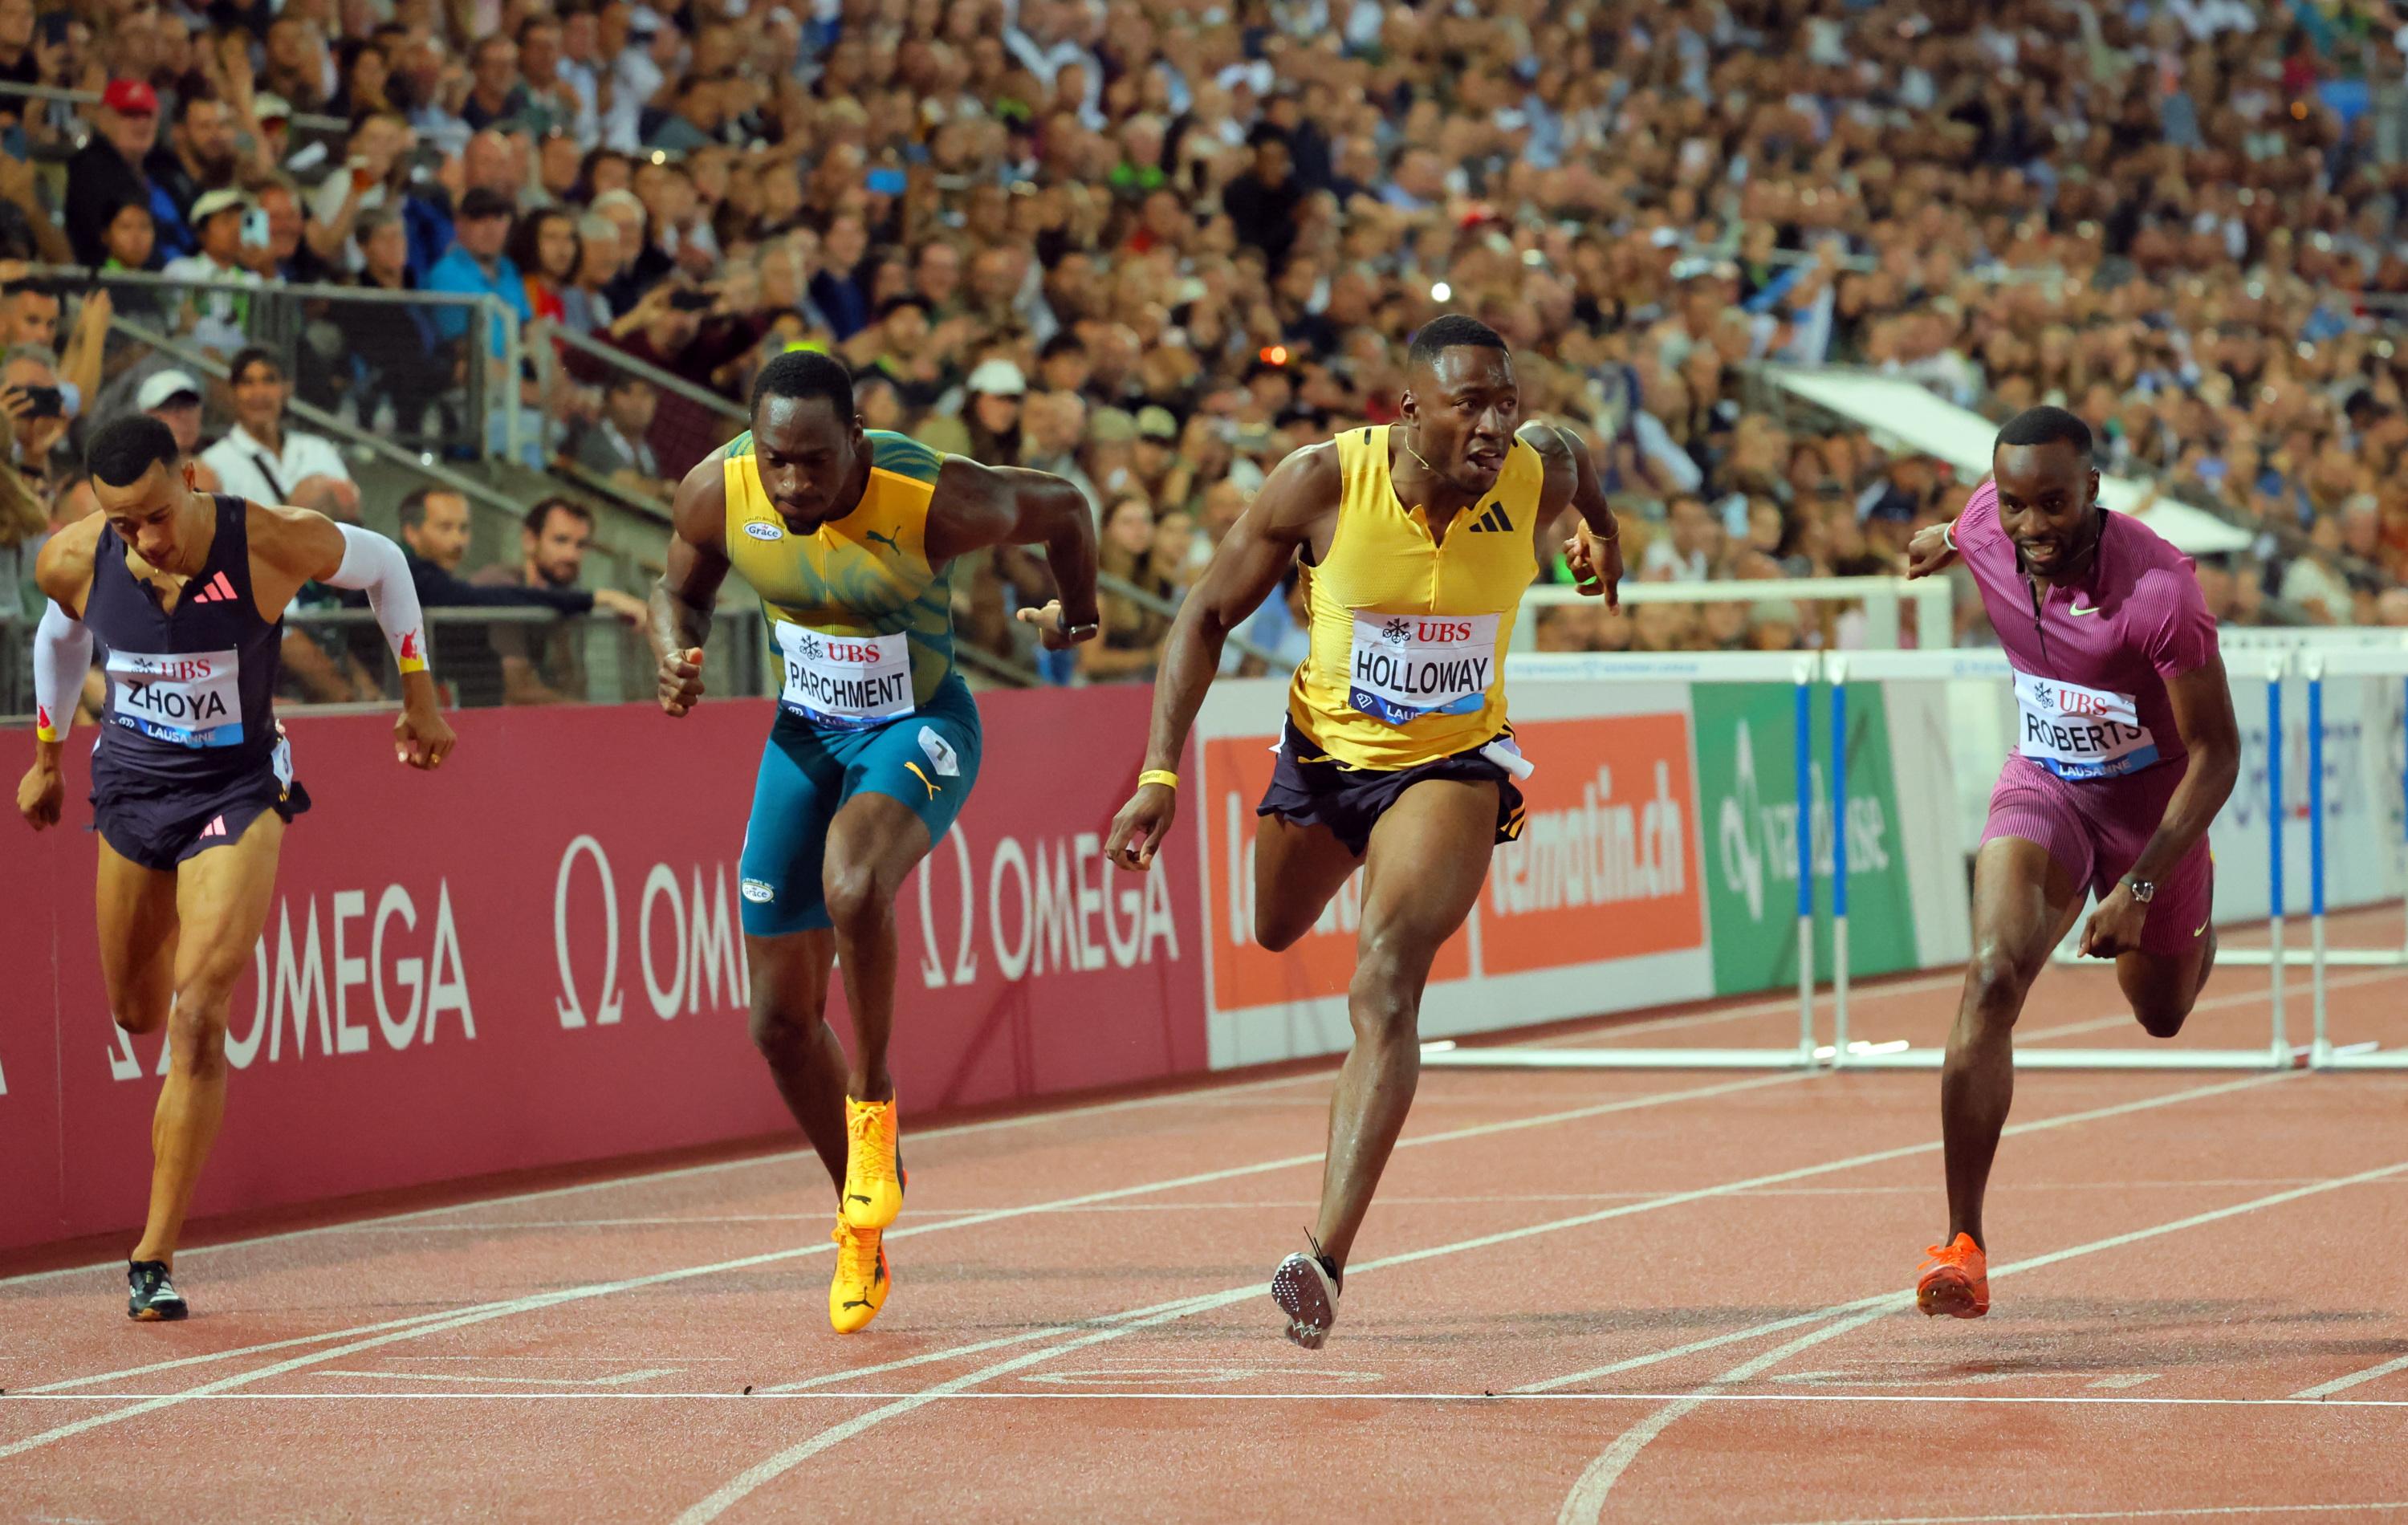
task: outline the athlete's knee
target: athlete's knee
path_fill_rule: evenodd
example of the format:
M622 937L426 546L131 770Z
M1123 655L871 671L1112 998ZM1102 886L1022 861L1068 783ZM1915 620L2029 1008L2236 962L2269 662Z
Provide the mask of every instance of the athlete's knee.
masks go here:
M1301 939L1318 920L1318 912L1309 917L1292 909L1283 910L1267 899L1258 897L1254 911L1254 938L1259 946L1272 953L1284 952Z
M1349 990L1350 1018L1359 1039L1412 1040L1417 1034L1418 1011L1428 955L1409 937L1392 934L1366 938Z
M2162 1040L2175 1038L2180 1032L2191 1009L2188 1001L2177 1006L2167 1004L2136 1004L2134 1014L2144 1031L2151 1037Z
M2151 1037L2162 1040L2173 1038L2179 1034L2195 1004L2196 989L2176 992L2144 991L2134 994L2132 1000L2133 1013L2143 1029Z
M184 1072L208 1078L224 1070L224 1049L227 1022L227 996L231 983L196 978L179 988L167 1024L168 1046L171 1067Z
M894 896L897 886L885 882L877 866L870 863L831 863L825 870L823 886L824 900L832 922L839 932L853 937L871 932L892 918Z
M173 997L152 998L143 995L132 995L111 1001L111 1017L118 1027L132 1035L146 1036L159 1031L168 1021Z
M2030 975L2018 961L2000 949L1986 948L1978 951L1967 969L1964 1010L1982 1023L2011 1027L2016 1020L2030 983Z
M809 1043L824 1024L822 1002L781 988L776 982L763 978L756 972L751 985L748 1012L748 1029L752 1043L766 1057L777 1057Z

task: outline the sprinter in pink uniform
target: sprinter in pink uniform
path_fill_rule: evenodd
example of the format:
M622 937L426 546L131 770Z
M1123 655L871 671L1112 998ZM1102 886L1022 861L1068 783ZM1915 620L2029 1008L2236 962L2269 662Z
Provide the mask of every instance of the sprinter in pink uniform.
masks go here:
M1910 543L1910 578L1928 575L1960 558L1973 577L2015 676L2019 738L1996 784L1974 874L1971 957L1942 1076L1949 1241L1931 1249L1918 1277L1917 1302L1926 1314L1977 1318L1988 1310L1982 1200L2014 1088L2012 1031L2030 984L2092 891L2100 902L2081 934L2083 955L2115 959L2120 985L2143 1029L2159 1039L2177 1034L2214 966L2213 868L2206 830L2236 781L2240 741L2214 631L2189 559L2136 520L2100 508L2089 426L2065 410L2042 407L2017 415L1998 435L1992 474L1952 525L1927 527Z

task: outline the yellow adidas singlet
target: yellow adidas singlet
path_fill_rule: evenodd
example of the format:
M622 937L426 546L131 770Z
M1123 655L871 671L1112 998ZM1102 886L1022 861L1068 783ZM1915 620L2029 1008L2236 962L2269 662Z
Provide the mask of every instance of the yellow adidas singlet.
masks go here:
M1388 425L1348 430L1334 440L1344 485L1330 547L1309 578L1311 653L1292 681L1288 710L1299 731L1344 764L1383 770L1400 770L1477 747L1506 729L1502 666L1521 598L1536 574L1534 518L1540 511L1545 468L1534 448L1516 437L1490 494L1453 518L1441 544L1433 540L1425 511L1400 503L1391 479Z
M749 431L724 448L725 541L731 565L759 595L781 664L781 702L787 710L815 724L841 728L867 727L902 718L929 702L953 670L950 562L932 568L925 555L924 529L942 455L906 437L883 431L867 431L873 465L862 500L852 512L806 535L792 531L764 491Z

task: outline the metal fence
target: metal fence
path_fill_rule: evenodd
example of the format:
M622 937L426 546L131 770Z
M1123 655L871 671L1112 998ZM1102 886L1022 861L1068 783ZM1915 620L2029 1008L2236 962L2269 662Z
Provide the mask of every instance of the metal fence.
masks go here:
M514 314L493 296L310 283L179 281L147 272L36 264L26 277L66 290L107 290L114 309L99 410L130 405L140 380L166 366L191 369L195 354L222 364L247 344L266 348L286 365L295 403L420 454L459 462L501 456L540 464L530 449L540 424L523 403L514 407L522 338ZM208 397L213 423L229 421L230 395L219 391ZM163 339L179 352L153 358Z
M614 615L562 616L541 609L437 608L424 611L436 675L451 706L471 708L541 702L650 702L656 694L656 668L645 632ZM284 615L288 632L278 695L280 707L333 711L396 703L400 686L382 635L366 608L294 608ZM775 676L758 608L733 605L715 614L708 647L707 680L714 697L769 695ZM31 721L31 620L0 617L0 726Z

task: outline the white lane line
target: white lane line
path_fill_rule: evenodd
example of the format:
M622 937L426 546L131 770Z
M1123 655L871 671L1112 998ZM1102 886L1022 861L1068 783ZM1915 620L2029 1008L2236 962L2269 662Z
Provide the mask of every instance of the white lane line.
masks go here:
M2383 1512L2408 1510L2408 1501L2356 1503L2306 1503L2243 1505L2197 1505L2186 1507L2093 1511L1866 1518L1787 1522L1787 1525L2035 1525L2039 1522L2062 1522L2170 1518L2194 1518Z
M816 1454L879 1423L1002 1374L1144 1328L1264 1295L1261 1282L1220 1292L1065 1326L1054 1326L787 1384L767 1390L796 1391L1048 1338L1076 1330L1087 1331L1075 1340L1036 1350L940 1384L832 1427L740 1474L680 1518L679 1525L703 1525L752 1492ZM1939 1149L1937 1141L1694 1190L1377 1259L1347 1268L1356 1274L1486 1247L1705 1199L1730 1195L1755 1186L1854 1168ZM2020 1125L2033 1131L2129 1114L2291 1078L2292 1072L2220 1083Z
M447 1373L432 1374L337 1370L316 1372L315 1376L429 1382L474 1382L555 1388L564 1382L594 1388L607 1388L678 1374L679 1368L652 1368L592 1378L549 1377L523 1377ZM97 1401L111 1395L91 1395Z
M816 1158L809 1149L795 1147L733 1159L620 1175L550 1188L483 1198L408 1212L225 1241L179 1250L178 1259L346 1232L365 1227L402 1224L451 1213L509 1206L626 1187L640 1187ZM913 1140L925 1142L1185 1102L1199 1098L1213 1099L1301 1084L1326 1077L1326 1069L1304 1073L1027 1114L914 1131ZM110 1261L0 1277L0 1288L123 1269L123 1262Z
M1145 1318L1092 1331L1066 1343L1022 1354L905 1396L822 1431L804 1441L749 1468L678 1516L677 1525L706 1525L752 1492L809 1459L891 1417L896 1417L991 1379L1067 1354L1194 1313L1217 1308L1258 1293L1252 1286L1239 1290L1191 1299Z
M2298 1185L2318 1177L2234 1177L2227 1178L2099 1180L2047 1183L1998 1183L1989 1189L1993 1197L2016 1194L2057 1196L2071 1192L2128 1193ZM1382 1207L1482 1205L1647 1200L1668 1194L1665 1190L1632 1190L1581 1192L1380 1196ZM1237 1211L1311 1211L1318 1208L1318 1200L1264 1198L1244 1200L1100 1203L1043 1210L1059 1216ZM439 1226L443 1231L503 1231L530 1227L566 1229L658 1223L666 1225L728 1222L819 1223L824 1213L658 1219L575 1219ZM1748 1194L1766 1198L1928 1195L1929 1186L1899 1184L1886 1186L1767 1187ZM933 1210L914 1208L914 1218L954 1217L997 1210L986 1204Z
M1584 1471L1559 1510L1558 1525L1593 1525L1600 1517L1611 1489L1650 1441L1681 1417L1701 1405L1701 1395L1753 1377L1789 1356L1883 1316L1914 1307L1913 1292L1882 1293L1822 1310L1804 1321L1837 1320L1727 1371L1628 1429ZM2034 1270L2406 1173L2408 1161L2401 1162L2316 1183L2038 1256L1990 1270L1992 1279Z
M1942 1141L1931 1141L1701 1188L1668 1193L1595 1212L1348 1266L1350 1274L1513 1241L1535 1234L1584 1226L1711 1198L1752 1194L1770 1186L1938 1151ZM1159 1303L1081 1324L1047 1326L864 1367L846 1369L761 1389L770 1391L798 1390L829 1386L853 1378L963 1358L1120 1318L1153 1315L1173 1304ZM2123 1103L2012 1125L2008 1131L2041 1131L2240 1090L2294 1077L2298 1071L2250 1076ZM1528 1392L1570 1386L1592 1377L1755 1337L1758 1334L1812 1321L1822 1315L1806 1313L1754 1331L1727 1334L1515 1390Z
M1626 1022L1608 1021L1572 1032L1552 1035L1523 1046L1535 1047L1589 1046L1667 1030L1684 1030L1761 1016L1797 1014L1798 1003L1794 994L1784 999L1762 1000L1730 1008L1702 1011ZM1856 986L1851 992L1852 1013L1857 1004L1923 995L1962 985L1962 969L1938 975L1918 977L1875 987ZM1826 993L1813 999L1817 1014L1832 1010L1832 998ZM1491 1035L1481 1034L1484 1043Z
M2311 1400L2320 1399L2408 1369L2408 1355L2404 1355L2356 1373L2303 1389L2292 1396L2297 1399Z
M471 1402L485 1403L584 1402L645 1403L880 1402L925 1397L944 1402L1106 1402L1121 1399L1172 1403L1400 1403L1479 1405L1493 1403L1641 1404L1669 1403L1695 1396L1703 1404L1899 1404L2171 1407L2394 1411L2408 1409L2408 1399L2350 1399L2318 1402L2289 1398L2106 1397L2082 1394L2035 1395L1830 1393L1775 1391L1690 1393L1672 1391L1580 1392L1370 1391L1347 1388L1289 1392L1106 1388L962 1390L938 1393L934 1389L825 1388L808 1392L718 1390L562 1390L529 1391L456 1390L281 1392L228 1391L193 1400L203 1404ZM95 1403L172 1394L21 1396L0 1395L0 1405Z
M1759 1337L1871 1306L1891 1294L1878 1296L1762 1323L1751 1329L1727 1332L1516 1388L1516 1393L1546 1392L1733 1344L1746 1343ZM2141 1110L2148 1106L2213 1096L2298 1078L2300 1072L2283 1072L2256 1075L2173 1093L2166 1097L2008 1125L2001 1138L2042 1131ZM1939 1151L1943 1145L1940 1140L1866 1157L1866 1161ZM1815 1167L1795 1174L1815 1174L1826 1167ZM2320 1187L2321 1179L2309 1184Z
M831 1252L829 1244L817 1244L602 1283L595 1283L236 1349L189 1357L22 1388L35 1393L60 1391L265 1351L374 1333L376 1338L286 1361L193 1389L195 1395L283 1373L337 1356L523 1312L707 1275L749 1269ZM1709 1100L1770 1086L1795 1083L1812 1077L1802 1072L1784 1072L1642 1095L1556 1112L1479 1124L1400 1140L1398 1148L1420 1147L1690 1101ZM1320 1163L1317 1152L928 1223L888 1230L889 1240L946 1231L1096 1202L1169 1190ZM0 1459L77 1431L61 1431L0 1446ZM115 1417L149 1411L137 1404Z

